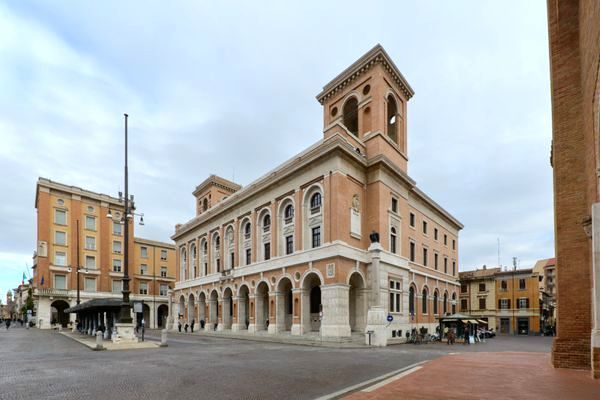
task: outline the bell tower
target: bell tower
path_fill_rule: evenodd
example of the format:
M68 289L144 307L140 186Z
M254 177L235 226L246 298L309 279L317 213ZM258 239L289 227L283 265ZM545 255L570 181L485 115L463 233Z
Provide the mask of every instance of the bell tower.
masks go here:
M317 100L323 105L324 119L324 137L329 137L337 133L343 135L369 159L381 155L388 158L401 169L406 172L408 159L407 153L406 106L409 99L413 96L414 92L406 80L381 45L378 44L327 84L317 96Z

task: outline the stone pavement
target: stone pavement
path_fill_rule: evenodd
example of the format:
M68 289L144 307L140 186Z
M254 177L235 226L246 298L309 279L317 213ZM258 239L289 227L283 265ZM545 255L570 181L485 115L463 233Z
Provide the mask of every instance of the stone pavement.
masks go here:
M102 344L103 350L117 350L140 349L155 349L160 347L160 342L149 340L130 343L114 343L110 340L103 340ZM62 331L59 333L93 350L96 350L96 338L93 336L80 334L80 333L68 331Z
M389 378L389 384L368 386L343 398L349 400L380 399L426 400L453 399L467 400L476 399L563 400L569 399L586 400L600 400L600 381L591 379L588 371L558 370L551 367L549 353L515 352L490 353L486 352L472 352L452 354L427 362L399 375L398 379Z

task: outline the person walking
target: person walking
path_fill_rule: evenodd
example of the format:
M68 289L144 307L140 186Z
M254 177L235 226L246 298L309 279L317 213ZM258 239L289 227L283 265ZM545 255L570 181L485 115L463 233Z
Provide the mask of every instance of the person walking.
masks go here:
M470 344L469 341L469 324L465 324L464 335L464 343L462 343L466 345Z
M6 319L5 323L6 327L6 330L8 330L10 326L11 322L11 320L10 319Z
M194 331L195 319L192 319L190 327L191 329L191 333L195 332Z
M178 320L178 330L181 334L182 327L181 320Z
M186 334L188 332L188 328L189 326L187 322L186 322L184 326L184 330Z

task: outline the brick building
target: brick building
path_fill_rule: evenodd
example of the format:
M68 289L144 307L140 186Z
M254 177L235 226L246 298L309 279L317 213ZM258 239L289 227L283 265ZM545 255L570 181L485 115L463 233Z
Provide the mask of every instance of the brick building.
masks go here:
M39 328L45 329L58 325L66 326L69 322L75 320L75 314L68 315L62 311L76 304L78 280L81 302L97 298L121 298L122 294L124 234L125 225L120 222L124 207L120 199L39 177L36 191L37 227L37 249L34 256L33 279L35 311ZM129 223L130 248L129 269L131 301L143 302L143 314L148 327L152 328L165 326L168 310L168 291L175 283L175 249L173 244L153 241L134 237L134 223ZM142 313L134 317L141 320Z
M553 136L551 162L553 166L554 181L555 237L557 288L557 336L553 342L552 361L555 367L591 369L594 377L600 378L600 132L600 2L593 0L548 0L549 45L550 53Z
M349 337L353 331L361 336L370 325L375 331L375 341L379 344L401 337L412 327L420 326L435 330L437 316L456 308L458 287L458 234L462 224L419 189L408 174L406 106L414 92L382 47L378 45L327 84L316 98L323 106L324 120L323 139L244 188L212 175L194 190L197 216L177 227L172 239L176 240L179 265L175 295L180 317L187 320L206 320L208 329L240 331L261 331L301 335L319 332L325 337ZM385 320L388 313L395 319L389 324Z

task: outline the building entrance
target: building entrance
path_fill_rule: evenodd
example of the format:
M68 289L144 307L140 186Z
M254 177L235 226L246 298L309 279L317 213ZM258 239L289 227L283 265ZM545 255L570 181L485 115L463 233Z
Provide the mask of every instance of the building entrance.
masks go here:
M529 319L527 318L518 318L518 334L521 335L528 335L529 333Z
M508 318L501 318L500 321L500 333L503 334L509 334L510 332L510 319Z

